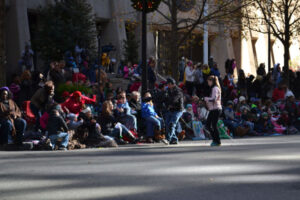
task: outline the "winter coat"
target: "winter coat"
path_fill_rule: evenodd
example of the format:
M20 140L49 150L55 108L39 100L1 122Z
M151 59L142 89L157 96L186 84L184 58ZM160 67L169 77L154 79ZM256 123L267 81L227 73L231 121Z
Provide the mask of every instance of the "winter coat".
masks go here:
M186 67L185 71L186 81L190 82L194 82L194 78L195 70L193 69L190 68L192 67Z
M285 96L285 91L283 90L279 90L281 89L278 88L274 89L272 97L273 101L276 102L279 100L284 100Z
M46 108L47 102L48 104L51 100L52 102L53 94L48 94L45 88L40 88L42 89L37 90L35 94L33 95L31 99L31 103L40 110L44 110Z
M61 104L62 109L65 111L66 111L65 107L66 108L72 113L76 114L77 115L81 112L84 107L85 104L95 104L96 102L96 94L95 96L94 94L92 99L87 97L83 95L82 94L81 99L78 103L75 99L72 93L70 97L70 98L65 101L65 102Z
M99 117L99 121L103 134L106 135L110 135L114 129L116 124L117 124L118 121L117 120L114 116L115 115L101 115L100 119Z
M147 118L152 116L153 117L157 116L157 114L154 109L154 106L149 103L142 103L142 116L143 118Z
M204 80L202 70L201 69L197 69L195 72L194 77L194 81L195 79L196 84L203 84Z
M216 86L212 88L212 92L210 97L205 97L205 99L207 106L210 111L213 110L219 109L220 110L222 109L221 100L221 91L219 87Z
M183 95L181 91L176 87L172 88L174 89L169 89L167 90L167 94L166 105L168 106L168 110L172 112L174 112L183 111L184 107L183 102Z
M47 127L48 135L57 135L61 132L66 132L68 131L68 127L65 121L61 116L51 115L50 114L50 118L49 116Z
M153 68L152 67L148 67L148 78L149 82L155 83L157 79L157 77L155 73Z

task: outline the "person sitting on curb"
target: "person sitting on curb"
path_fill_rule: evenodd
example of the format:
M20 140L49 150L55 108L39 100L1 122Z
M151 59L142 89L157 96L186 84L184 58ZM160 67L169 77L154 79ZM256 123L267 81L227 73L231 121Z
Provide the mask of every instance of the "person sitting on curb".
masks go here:
M62 109L66 112L69 112L78 115L83 109L86 103L87 104L95 104L96 102L96 94L95 96L94 94L92 99L87 97L83 95L82 94L80 91L77 91L72 94L71 95L63 104L61 104Z
M153 139L155 136L155 140L162 141L165 143L167 143L167 142L164 137L165 136L161 134L163 127L163 119L159 117L157 113L155 112L152 100L152 97L150 93L149 92L144 95L142 106L142 116L144 120L145 118L147 130L147 143L153 143ZM157 130L156 134L153 133Z
M0 88L0 128L0 145L3 144L9 144L14 143L18 145L21 145L23 141L23 138L26 127L26 122L25 120L21 118L22 114L19 108L16 104L9 96L9 89L6 87L2 87L4 88Z
M132 143L137 143L138 141L132 133L122 124L118 122L113 113L114 106L113 105L111 101L106 101L103 103L101 117L99 118L99 122L101 126L103 135L107 135L113 137L119 145L126 144L126 143L123 139L124 136L131 140Z
M56 149L56 145L60 140L60 146L57 148L60 150L67 150L69 139L69 134L67 133L68 129L68 127L65 121L60 115L58 110L57 109L53 109L50 113L49 119L48 120L47 129L48 135L50 139L53 151L54 150Z

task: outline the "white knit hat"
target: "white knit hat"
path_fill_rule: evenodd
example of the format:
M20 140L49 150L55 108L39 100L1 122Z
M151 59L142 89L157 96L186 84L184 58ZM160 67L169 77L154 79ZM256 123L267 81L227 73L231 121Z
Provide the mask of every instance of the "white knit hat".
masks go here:
M85 113L91 112L91 108L89 107L85 108L87 109L82 110L82 113L87 114Z
M243 96L240 96L239 98L239 102L245 101L247 99Z

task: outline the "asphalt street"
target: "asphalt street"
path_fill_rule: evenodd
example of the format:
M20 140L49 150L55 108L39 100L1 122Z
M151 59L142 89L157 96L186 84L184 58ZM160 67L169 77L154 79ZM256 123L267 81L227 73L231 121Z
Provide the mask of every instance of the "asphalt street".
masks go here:
M157 199L168 200L264 200L300 200L300 136L277 137L225 140L222 147L209 147L209 141L193 142L184 142L177 146L151 145L140 145L128 146L115 149L95 149L61 152L0 152L0 200L18 199L22 200L49 199L59 200L64 199L80 199L96 200L100 199L135 200L153 200Z

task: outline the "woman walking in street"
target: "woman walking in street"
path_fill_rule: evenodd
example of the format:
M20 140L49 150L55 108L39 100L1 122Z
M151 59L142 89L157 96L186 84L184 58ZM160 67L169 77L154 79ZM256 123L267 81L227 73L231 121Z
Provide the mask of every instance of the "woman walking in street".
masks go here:
M206 103L209 110L209 114L207 120L206 125L211 134L213 141L210 146L220 146L221 144L220 138L219 135L217 128L217 123L221 114L222 110L221 99L221 90L219 82L217 77L215 76L211 76L207 78L208 86L209 86L211 90L210 97L205 97L204 99Z

